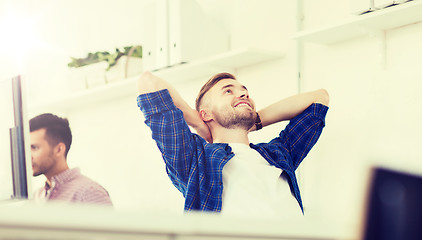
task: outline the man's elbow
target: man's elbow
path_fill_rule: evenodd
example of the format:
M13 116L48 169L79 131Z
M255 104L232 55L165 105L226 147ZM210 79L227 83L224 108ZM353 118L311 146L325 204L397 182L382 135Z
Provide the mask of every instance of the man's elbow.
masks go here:
M316 103L320 103L326 106L330 105L329 104L329 95L327 90L325 89L320 89L316 92L318 92L317 97Z
M158 88L158 82L155 76L151 73L147 71L142 73L137 82L138 94L142 94L156 91Z

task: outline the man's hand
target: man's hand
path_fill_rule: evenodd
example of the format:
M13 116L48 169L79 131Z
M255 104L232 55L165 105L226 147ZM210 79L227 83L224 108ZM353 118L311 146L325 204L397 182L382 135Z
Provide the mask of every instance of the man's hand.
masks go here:
M207 142L212 143L213 141L210 129L209 129L207 124L201 119L199 112L194 109L190 109L187 111L183 111L184 117L189 126L190 126L195 129L198 135L199 135L207 141Z
M213 141L211 133L208 127L208 126L204 123L199 126L195 128L194 128L198 134L199 135L207 141L207 142L212 143Z

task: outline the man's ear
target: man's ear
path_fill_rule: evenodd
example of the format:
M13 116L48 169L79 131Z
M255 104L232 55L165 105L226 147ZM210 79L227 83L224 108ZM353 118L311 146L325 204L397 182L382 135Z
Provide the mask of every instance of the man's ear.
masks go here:
M213 120L212 114L211 114L209 110L205 109L201 109L199 113L200 113L201 118L204 122L208 122L212 120Z
M57 144L55 148L55 154L59 155L63 155L64 157L66 149L66 145L63 143L61 142Z

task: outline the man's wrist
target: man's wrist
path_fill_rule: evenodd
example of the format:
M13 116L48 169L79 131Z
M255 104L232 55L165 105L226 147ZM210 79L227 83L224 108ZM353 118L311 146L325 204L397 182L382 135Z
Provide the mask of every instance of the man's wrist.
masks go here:
M262 127L262 123L259 115L257 111L256 113L256 117L255 122L256 131L262 129L263 125Z

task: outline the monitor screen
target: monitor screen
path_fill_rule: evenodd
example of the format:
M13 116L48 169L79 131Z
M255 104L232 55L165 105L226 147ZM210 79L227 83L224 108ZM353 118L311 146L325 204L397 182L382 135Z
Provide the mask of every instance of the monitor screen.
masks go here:
M29 184L31 169L30 147L29 140L29 128L27 115L24 83L19 75L15 77L6 79L0 79L0 113L2 117L0 119L0 180L2 184L0 184L0 200L17 199L24 199L28 198L30 190L30 184Z
M389 169L377 168L373 172L373 177L369 192L365 226L364 239L371 240L405 240L422 239L422 176L414 175Z

